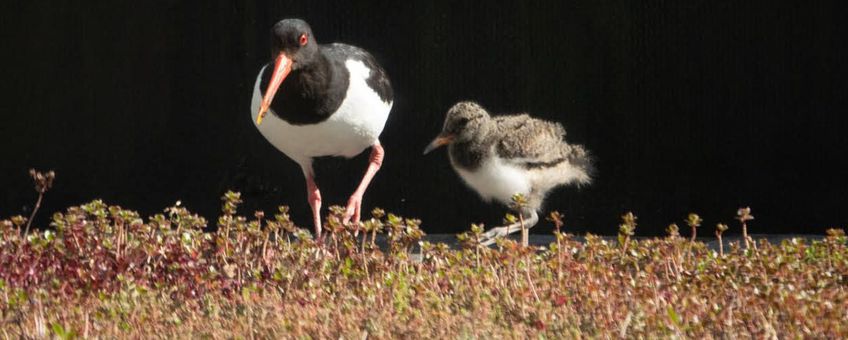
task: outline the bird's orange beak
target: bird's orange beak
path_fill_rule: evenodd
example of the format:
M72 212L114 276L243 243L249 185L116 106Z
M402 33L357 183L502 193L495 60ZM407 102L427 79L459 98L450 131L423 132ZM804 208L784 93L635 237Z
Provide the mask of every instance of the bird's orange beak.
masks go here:
M439 147L449 144L454 140L455 136L453 135L438 135L425 149L423 154L426 154Z
M281 84L291 70L291 61L285 53L280 52L275 61L274 69L272 74L271 79L264 96L262 102L256 121L256 125L260 125L271 104L273 99Z

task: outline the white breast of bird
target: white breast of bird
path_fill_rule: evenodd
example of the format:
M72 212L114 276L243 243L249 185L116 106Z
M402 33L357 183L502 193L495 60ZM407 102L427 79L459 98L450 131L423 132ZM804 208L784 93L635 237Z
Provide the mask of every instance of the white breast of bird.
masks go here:
M326 120L316 124L292 125L272 114L268 114L262 124L257 127L265 138L278 149L292 159L299 162L308 158L324 156L340 156L349 158L357 155L377 141L384 127L392 106L392 102L384 102L374 90L367 85L366 81L371 71L359 60L347 60L346 64L350 77L349 86L344 100L337 110ZM252 107L252 117L255 125L255 116L262 99L258 91L260 76L255 85Z

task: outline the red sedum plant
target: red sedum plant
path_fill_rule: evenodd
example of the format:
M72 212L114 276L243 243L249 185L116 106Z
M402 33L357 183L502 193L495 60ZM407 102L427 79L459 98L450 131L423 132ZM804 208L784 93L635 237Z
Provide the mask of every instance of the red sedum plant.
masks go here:
M248 217L237 214L240 196L232 192L225 194L216 232L204 232L209 222L178 204L145 220L135 212L97 200L53 215L49 228L24 234L25 217L0 221L0 337L149 337L212 337L418 338L583 337L601 338L710 337L800 337L839 338L848 335L848 255L845 234L835 228L822 240L795 239L778 244L763 243L748 252L733 242L722 257L699 241L686 242L677 237L635 240L629 224L619 243L588 234L584 243L560 231L550 247L523 247L511 240L499 240L497 249L478 246L479 227L464 236L461 249L422 241L421 221L376 211L357 228L341 224L341 208L332 208L325 230L333 232L319 241L291 221L285 206L272 216L257 212ZM551 219L558 230L564 225L560 214ZM635 226L635 216L630 213L625 221Z

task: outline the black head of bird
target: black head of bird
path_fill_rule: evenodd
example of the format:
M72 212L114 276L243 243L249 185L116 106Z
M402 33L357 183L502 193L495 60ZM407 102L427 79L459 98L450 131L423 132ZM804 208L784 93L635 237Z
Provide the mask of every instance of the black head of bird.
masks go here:
M278 89L289 73L307 67L315 61L319 54L318 44L313 35L311 28L305 21L298 19L283 19L271 28L271 56L274 66L272 76L264 96L257 119L257 124L260 124L268 110Z

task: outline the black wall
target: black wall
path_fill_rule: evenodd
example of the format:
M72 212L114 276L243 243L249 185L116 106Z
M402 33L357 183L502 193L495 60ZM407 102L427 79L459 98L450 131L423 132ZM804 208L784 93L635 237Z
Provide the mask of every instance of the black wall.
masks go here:
M214 221L225 189L240 190L246 202L243 212L291 204L296 221L308 225L309 217L301 171L261 137L250 122L248 108L255 75L268 57L268 30L279 18L300 17L310 22L319 42L342 41L369 49L390 73L398 97L382 138L388 157L365 199L366 209L377 205L399 214L422 218L427 232L458 232L473 222L498 223L505 209L482 203L451 171L444 151L421 157L421 150L439 130L445 110L459 99L474 99L495 112L527 112L565 124L570 142L585 144L598 159L596 183L583 189L565 188L551 195L547 207L564 211L570 231L614 234L620 213L632 209L640 218L639 234L657 234L692 210L701 213L710 232L717 221L730 222L737 206L752 205L755 217L754 232L822 232L826 227L845 226L845 158L848 145L845 103L844 13L827 3L783 5L742 1L517 1L497 5L492 1L448 3L393 1L377 2L243 1L83 3L26 1L3 4L0 17L3 63L0 67L0 217L27 212L35 198L25 171L31 167L57 170L57 183L46 199L44 217L61 208L96 198L151 214L178 200ZM331 160L317 165L325 203L344 203L365 169L367 152L351 161Z

